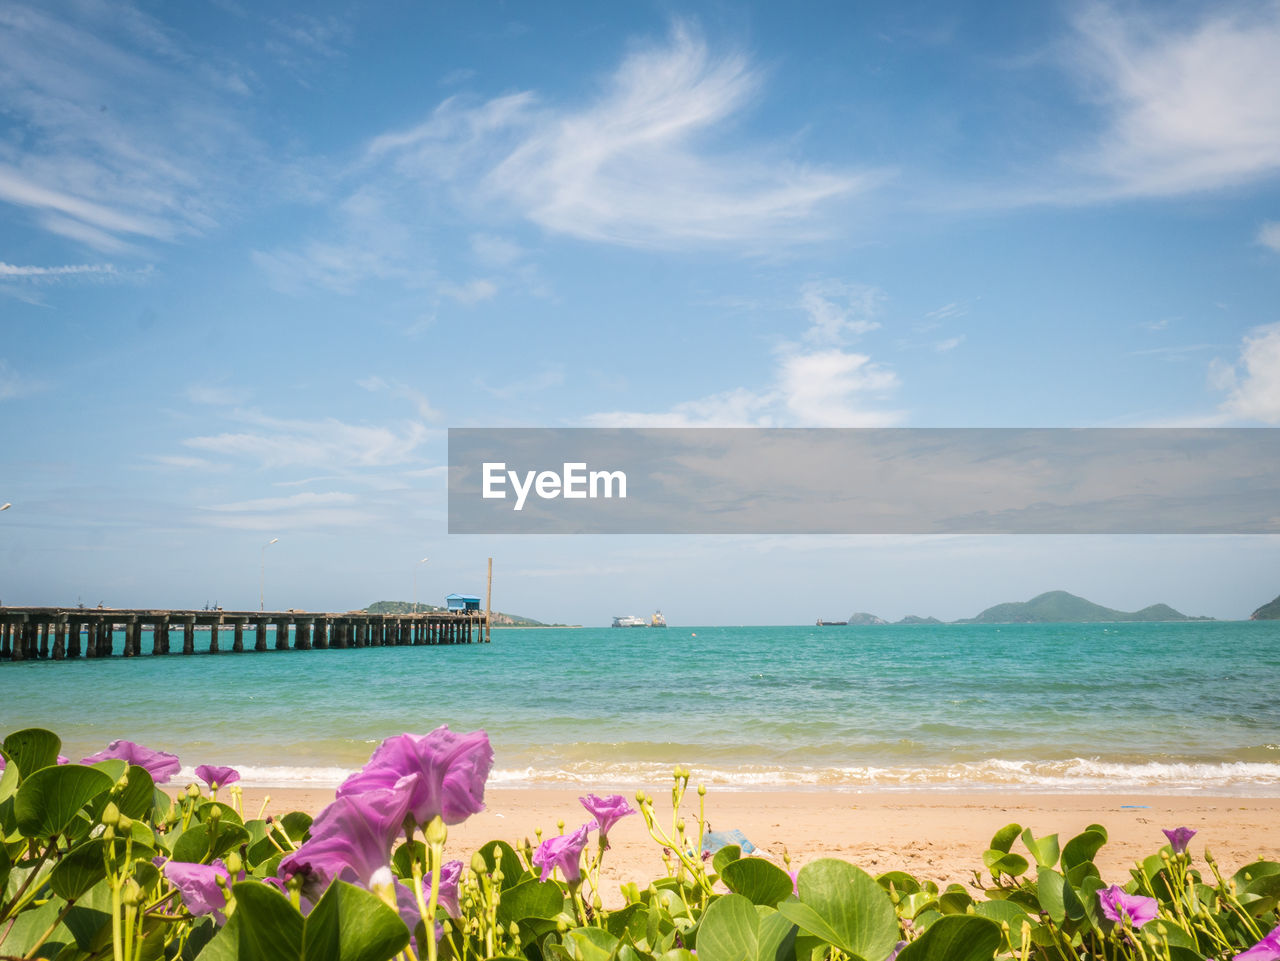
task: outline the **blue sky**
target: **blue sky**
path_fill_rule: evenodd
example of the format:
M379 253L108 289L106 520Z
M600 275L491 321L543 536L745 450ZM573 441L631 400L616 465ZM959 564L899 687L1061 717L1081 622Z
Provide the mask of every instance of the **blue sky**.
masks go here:
M126 4L81 0L0 8L0 503L0 600L9 603L254 607L266 541L268 606L338 610L411 594L417 560L423 600L482 586L484 557L496 557L498 606L541 618L588 623L662 606L675 623L797 623L856 611L965 617L990 604L1061 587L1125 609L1163 600L1197 613L1241 617L1279 591L1276 538L450 538L445 534L444 434L449 426L708 425L819 426L1264 426L1280 424L1280 56L1280 7L1273 3L557 4Z

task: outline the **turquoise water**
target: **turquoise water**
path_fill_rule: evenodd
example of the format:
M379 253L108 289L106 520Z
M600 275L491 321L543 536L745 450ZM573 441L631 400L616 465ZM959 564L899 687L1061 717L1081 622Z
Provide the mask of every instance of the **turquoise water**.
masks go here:
M1280 796L1280 621L1167 624L940 626L495 630L492 645L230 654L0 664L0 731L40 724L60 732L68 754L79 758L119 736L178 753L186 765L230 762L255 784L332 784L363 762L379 739L403 731L424 732L439 724L488 730L496 752L495 783L653 784L681 762L707 783L747 786L830 786L863 789L1024 787L1045 790L1193 790Z

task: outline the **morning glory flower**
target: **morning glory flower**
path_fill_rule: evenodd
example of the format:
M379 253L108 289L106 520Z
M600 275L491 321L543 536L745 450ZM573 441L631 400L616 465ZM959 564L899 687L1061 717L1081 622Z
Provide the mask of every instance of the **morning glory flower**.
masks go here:
M87 765L110 759L120 759L147 770L156 784L168 783L172 777L179 772L181 765L177 756L167 752L154 750L127 740L114 740L104 750L82 759L81 763Z
M483 809L484 786L493 763L493 752L484 730L463 734L452 733L445 724L426 735L403 734L383 740L363 769L347 778L336 792L339 798L385 789L393 789L409 794L409 811L417 825L424 826L438 816L447 824L457 824Z
M195 768L196 776L205 782L213 791L240 780L240 773L232 767L207 765L200 765Z
M230 883L229 873L223 860L216 860L210 865L173 861L164 862L162 870L167 880L179 890L184 904L190 913L197 916L212 914L219 925L226 921L222 911L226 906L225 890L217 884L219 877L226 883Z
M460 918L461 914L459 903L459 886L463 869L463 863L457 860L447 862L442 866L438 894L438 903L451 918ZM412 933L421 918L416 899L412 887L411 879L404 879L396 884L396 896L399 913ZM424 902L429 899L431 877L429 873L422 881Z
M592 822L582 825L574 834L554 836L543 841L533 855L533 863L542 869L541 876L542 880L548 880L556 868L560 869L567 882L574 883L579 881L581 876L581 854L586 845L590 830L596 825Z
M1152 898L1127 894L1119 885L1113 885L1107 889L1098 891L1099 902L1103 915L1113 922L1120 923L1130 922L1136 930L1156 917L1158 906L1156 900Z
M375 872L390 863L393 843L401 831L408 807L409 795L393 790L380 790L339 798L319 813L311 826L309 838L296 850L283 858L279 866L279 875L286 879L300 874L303 878L303 894L315 901L336 877L367 888Z
M1186 827L1179 827L1172 830L1166 829L1162 829L1162 833L1167 837L1170 843L1174 854L1181 854L1185 852L1191 839L1197 832Z
M1243 952L1235 956L1236 961L1277 961L1280 957L1280 927L1277 927L1261 940Z
M602 844L613 825L623 817L637 813L630 805L623 795L612 795L603 799L593 794L589 794L579 798L580 802L597 823Z

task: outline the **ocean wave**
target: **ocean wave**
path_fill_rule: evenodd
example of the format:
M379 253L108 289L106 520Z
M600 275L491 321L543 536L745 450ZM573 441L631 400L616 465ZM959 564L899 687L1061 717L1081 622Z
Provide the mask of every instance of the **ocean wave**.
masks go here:
M1078 757L1052 761L991 758L987 760L927 766L876 766L788 767L777 765L692 765L694 782L725 789L950 790L1015 790L1081 793L1132 791L1173 793L1208 791L1230 794L1280 795L1280 763L1249 761L1207 762L1173 761L1124 762ZM488 783L495 787L649 787L670 782L672 765L650 761L614 762L576 760L554 768L536 765L499 767L492 772ZM250 765L239 766L243 786L336 788L354 769L335 766ZM194 769L183 766L178 781L195 781Z

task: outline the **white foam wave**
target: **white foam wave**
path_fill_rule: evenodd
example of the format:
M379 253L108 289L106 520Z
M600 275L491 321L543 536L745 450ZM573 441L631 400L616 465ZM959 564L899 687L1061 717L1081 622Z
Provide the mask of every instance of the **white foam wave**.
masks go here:
M247 787L300 787L335 788L352 773L354 769L332 766L324 766L242 765L232 764L241 776L240 785ZM184 766L175 780L181 783L198 781L194 767Z
M726 766L693 767L695 782L726 789L968 790L1013 789L1076 793L1128 791L1167 792L1209 791L1218 793L1280 795L1280 762L1118 762L1079 757L1064 760L1042 761L991 758L982 761L930 766L883 766L861 765L824 767ZM647 786L668 782L673 765L655 762L600 762L576 761L561 767L517 766L494 769L488 783L496 787L570 786L574 787ZM345 767L262 765L237 765L244 786L336 788L353 770ZM193 768L183 766L178 781L197 781Z

